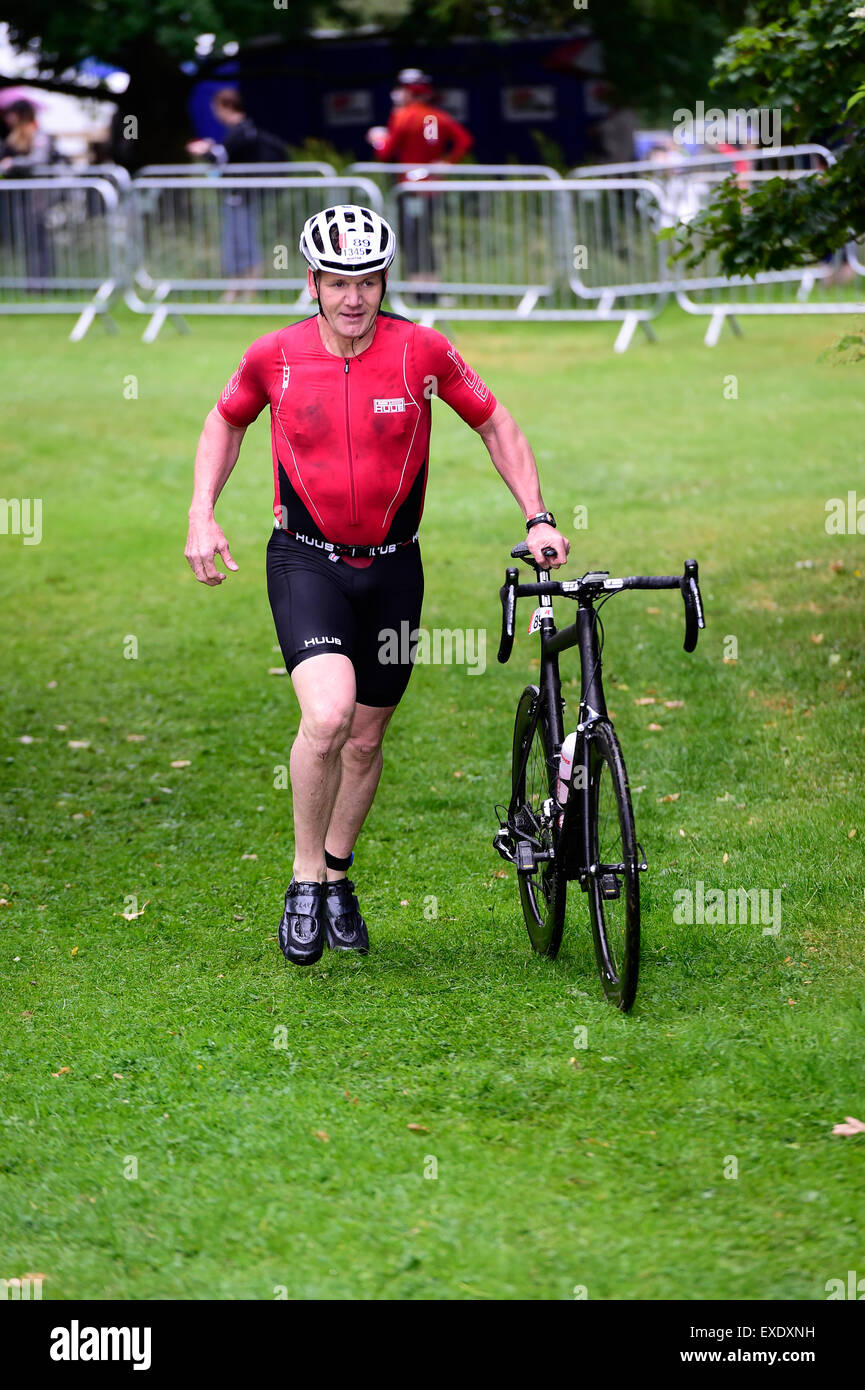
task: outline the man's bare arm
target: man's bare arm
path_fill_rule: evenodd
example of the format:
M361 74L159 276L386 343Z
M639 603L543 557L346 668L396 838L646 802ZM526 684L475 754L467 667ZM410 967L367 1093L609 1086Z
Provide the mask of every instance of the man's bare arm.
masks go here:
M211 586L220 585L227 576L216 569L214 562L216 554L220 555L227 569L236 571L238 567L231 556L226 538L214 517L215 504L237 460L246 428L230 426L214 407L207 416L198 445L195 459L193 496L189 511L189 528L185 554L197 580Z
M526 518L547 510L542 497L536 463L527 438L504 406L499 402L490 419L477 428L477 433L483 438L494 465L522 509ZM533 556L545 568L557 568L566 562L570 541L548 524L539 524L531 528L526 539ZM542 552L545 547L556 547L556 556L554 560L545 559Z

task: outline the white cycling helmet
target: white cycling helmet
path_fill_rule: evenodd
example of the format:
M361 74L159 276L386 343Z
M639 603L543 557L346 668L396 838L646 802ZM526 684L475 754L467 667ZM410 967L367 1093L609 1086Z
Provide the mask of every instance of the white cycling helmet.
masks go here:
M355 205L340 205L325 209L309 218L304 225L298 248L314 270L358 274L386 270L393 260L396 247L395 235L389 224L373 210Z

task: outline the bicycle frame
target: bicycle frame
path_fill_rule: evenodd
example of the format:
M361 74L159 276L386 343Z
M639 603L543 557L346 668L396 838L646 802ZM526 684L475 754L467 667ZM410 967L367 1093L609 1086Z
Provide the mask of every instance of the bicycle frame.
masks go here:
M559 654L576 646L579 652L581 674L579 716L573 767L585 769L578 785L571 785L564 812L561 835L562 844L570 844L569 833L575 821L578 829L577 852L579 863L577 877L583 887L589 859L589 816L588 747L591 725L608 717L601 676L601 662L593 597L580 595L576 620L561 630L555 628L550 595L541 595L540 608L549 610L540 618L541 652L539 678L539 691L520 774L524 773L537 721L545 713L552 743L550 777L557 777L560 752L565 737L559 661ZM515 810L512 797L507 810L511 819ZM539 582L548 581L548 572L540 571Z

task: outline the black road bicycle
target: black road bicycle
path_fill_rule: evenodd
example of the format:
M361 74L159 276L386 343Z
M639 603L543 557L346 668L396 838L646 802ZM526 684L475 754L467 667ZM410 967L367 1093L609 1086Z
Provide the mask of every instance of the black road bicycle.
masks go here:
M704 620L696 560L686 560L682 576L611 578L608 572L592 571L572 581L550 581L549 571L538 566L524 541L511 551L512 558L524 560L536 569L537 582L520 584L517 568L508 568L500 594L503 612L498 662L506 663L512 650L517 599L532 596L539 600L529 629L540 633L541 653L538 683L526 686L517 704L512 753L512 791L506 814L496 807L500 826L493 845L517 869L522 910L533 949L541 955L556 957L562 940L568 883L575 883L587 895L597 964L606 998L623 1011L632 1006L638 984L640 934L639 874L647 869L644 852L636 837L628 778L620 745L607 711L601 679L603 628L598 611L614 594L627 589L680 589L684 602L686 625L684 651L693 652ZM581 665L581 694L575 736L567 741L565 762L559 764L565 739L564 708L558 662L559 653L577 646ZM576 622L557 631L551 606L554 596L577 600ZM570 770L566 753L574 747Z

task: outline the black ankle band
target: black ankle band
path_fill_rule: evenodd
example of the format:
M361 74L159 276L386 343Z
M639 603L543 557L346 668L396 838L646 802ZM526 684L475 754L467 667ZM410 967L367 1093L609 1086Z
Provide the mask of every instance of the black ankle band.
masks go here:
M347 871L353 862L353 852L346 858L337 858L325 849L325 855L326 867L336 871Z

